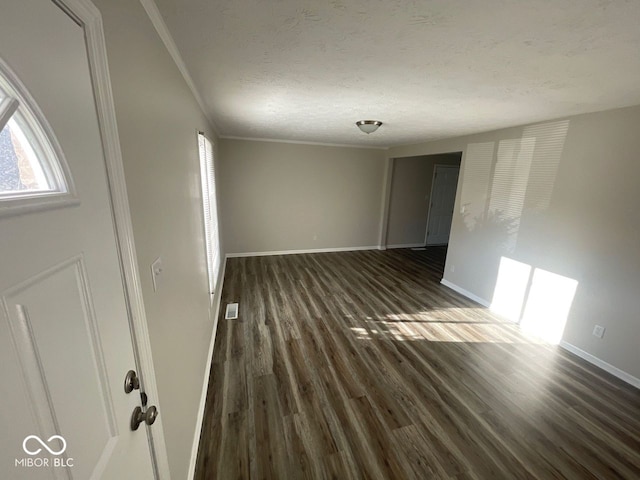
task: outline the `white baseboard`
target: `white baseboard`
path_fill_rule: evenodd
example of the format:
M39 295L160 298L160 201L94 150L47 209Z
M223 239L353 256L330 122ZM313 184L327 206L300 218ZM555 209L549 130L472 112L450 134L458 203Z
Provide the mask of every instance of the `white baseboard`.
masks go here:
M565 341L560 341L559 346L592 364L602 369L618 378L635 387L640 389L640 379L639 379L616 367Z
M377 245L375 246L347 247L329 248L298 250L274 251L258 252L230 253L226 255L226 258L250 257L261 256L290 255L295 254L321 253L354 251L371 250L377 250L381 247Z
M424 242L420 242L422 243L401 244L387 245L386 249L393 249L408 248L425 247Z
M488 308L490 307L490 302L482 298L481 298L470 292L443 278L440 283L443 285L448 287L466 297Z
M205 370L203 385L196 424L188 474L188 479L194 479L200 438L203 422L211 368L219 315L221 305L222 291L226 269L226 258L223 264L221 274L218 281L218 285L216 291L215 307L213 309L213 321L214 321L208 354Z

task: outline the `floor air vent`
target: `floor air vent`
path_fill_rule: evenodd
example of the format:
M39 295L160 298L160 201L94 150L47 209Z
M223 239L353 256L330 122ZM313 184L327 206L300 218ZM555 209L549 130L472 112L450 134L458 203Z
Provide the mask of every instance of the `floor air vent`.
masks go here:
M225 314L225 319L237 319L238 317L239 304L237 303L230 303L232 304L227 304Z

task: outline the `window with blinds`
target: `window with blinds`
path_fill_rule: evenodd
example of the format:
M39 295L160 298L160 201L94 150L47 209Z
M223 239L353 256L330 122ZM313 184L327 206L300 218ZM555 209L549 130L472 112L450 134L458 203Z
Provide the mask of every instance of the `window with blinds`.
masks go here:
M214 294L220 266L220 249L218 225L216 194L213 149L212 143L205 136L202 132L198 132L199 153L200 159L203 208L205 235L205 241L209 283L209 293Z

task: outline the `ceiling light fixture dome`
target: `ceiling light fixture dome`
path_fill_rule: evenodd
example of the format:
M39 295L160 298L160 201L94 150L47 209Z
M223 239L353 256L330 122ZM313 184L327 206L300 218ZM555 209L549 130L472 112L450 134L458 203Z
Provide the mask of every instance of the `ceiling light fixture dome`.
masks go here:
M367 134L373 133L382 125L382 121L372 120L361 120L356 122L356 124L361 131Z

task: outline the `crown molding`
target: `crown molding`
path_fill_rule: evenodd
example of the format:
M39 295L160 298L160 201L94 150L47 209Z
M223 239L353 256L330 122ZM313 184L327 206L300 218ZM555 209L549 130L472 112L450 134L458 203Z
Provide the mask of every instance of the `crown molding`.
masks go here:
M351 148L385 150L389 150L389 147L379 146L372 146L348 144L340 144L317 142L280 139L246 137L232 136L219 136L219 138L229 140L237 140L259 142L284 143L289 144L311 145L316 146Z
M154 0L139 0L169 53L188 86L215 134L220 137L219 131L216 125L208 111L202 98L197 89L175 42Z

